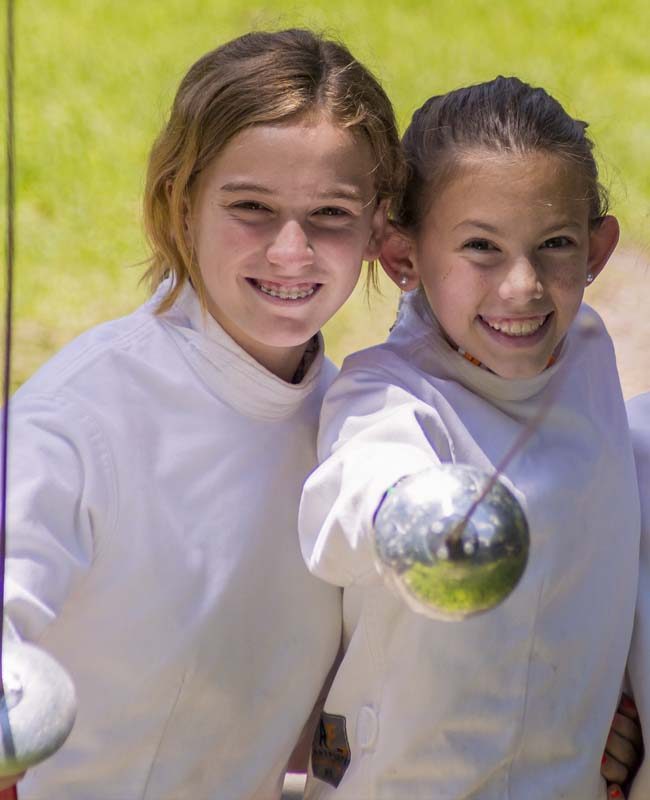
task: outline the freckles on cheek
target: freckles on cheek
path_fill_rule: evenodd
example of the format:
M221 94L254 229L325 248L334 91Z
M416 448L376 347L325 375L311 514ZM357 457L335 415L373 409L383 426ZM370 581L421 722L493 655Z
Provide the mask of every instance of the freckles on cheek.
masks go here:
M546 276L548 283L561 290L576 290L580 288L584 288L586 280L586 272L581 269L572 268L567 266L549 270Z
M222 231L218 236L214 236L210 242L211 258L216 259L234 264L239 263L246 259L253 257L257 260L260 258L264 259L267 251L267 246L259 241L259 237L254 236L245 230Z
M253 238L252 232L244 226L240 226L226 225L219 229L215 228L213 234L213 239L218 241L224 245L231 247L237 246L247 242Z

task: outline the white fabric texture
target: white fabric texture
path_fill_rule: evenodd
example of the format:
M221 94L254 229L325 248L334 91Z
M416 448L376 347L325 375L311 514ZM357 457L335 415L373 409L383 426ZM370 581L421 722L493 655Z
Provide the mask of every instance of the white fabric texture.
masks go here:
M337 790L310 775L306 797L342 800L460 799L503 800L597 800L606 796L599 765L619 695L631 633L638 568L639 514L633 455L611 341L596 313L584 305L564 341L556 364L530 380L506 380L468 362L445 342L422 296L417 291L404 299L398 323L385 344L348 357L324 402L319 439L320 466L307 480L300 511L301 546L308 566L318 576L344 588L344 659L324 707L328 713L345 716L352 760ZM525 575L511 596L493 611L460 623L436 622L410 611L381 581L373 561L372 517L385 490L399 478L441 461L473 464L491 471L544 405L548 408L532 437L506 468L504 479L523 503L531 530L531 552ZM365 736L372 716L374 737Z
M322 396L335 371L320 353L299 385L285 383L253 361L202 309L189 286L168 313L154 315L154 298L131 315L89 331L59 353L18 391L11 405L11 454L6 611L20 636L38 643L70 671L78 692L79 712L71 737L55 756L29 772L20 786L20 800L198 800L279 798L285 765L337 651L340 637L340 591L310 576L301 558L297 534L297 511L303 479L316 463L316 428Z
M641 538L637 608L629 662L629 675L634 697L638 710L645 743L646 754L629 793L629 800L646 800L650 795L650 759L648 755L650 740L650 682L648 678L650 671L650 392L629 400L628 410L636 460L641 504Z

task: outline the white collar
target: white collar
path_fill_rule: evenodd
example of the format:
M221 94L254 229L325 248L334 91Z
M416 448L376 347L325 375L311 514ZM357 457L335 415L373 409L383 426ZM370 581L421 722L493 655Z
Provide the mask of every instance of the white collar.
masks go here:
M514 379L504 378L470 362L449 344L423 293L419 289L402 296L398 318L390 339L400 339L404 345L408 346L408 337L413 338L413 334L416 330L426 338L426 346L423 352L418 353L418 360L423 360L423 367L426 371L439 372L441 365L446 373L440 377L454 380L484 398L505 402L519 402L539 395L557 373L566 359L566 354L570 344L566 337L557 355L556 362L539 374L530 378ZM426 349L430 349L430 357L435 363L431 370L427 369L427 356Z
M234 341L207 311L203 311L195 291L188 283L182 289L172 308L159 317L176 336L180 336L188 346L185 352L192 365L212 392L237 411L262 420L279 420L292 414L317 386L324 358L324 346L322 336L319 332L319 350L302 381L295 385L282 380L259 363ZM168 280L162 283L150 301L154 308L169 290L170 284Z

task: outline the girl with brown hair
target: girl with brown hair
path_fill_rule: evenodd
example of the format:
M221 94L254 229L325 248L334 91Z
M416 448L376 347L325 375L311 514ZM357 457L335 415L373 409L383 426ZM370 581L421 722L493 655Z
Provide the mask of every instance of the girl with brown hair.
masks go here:
M297 535L297 510L303 480L316 463L316 429L322 396L336 370L324 357L320 328L344 302L358 281L362 263L378 256L389 201L397 194L402 161L392 107L377 81L343 46L303 30L247 34L203 56L182 79L169 119L152 150L144 199L145 226L151 245L151 299L131 315L92 329L65 348L20 388L12 402L11 453L6 612L17 636L37 642L68 669L78 690L79 712L70 738L56 755L28 773L21 785L21 800L59 797L69 800L278 799L287 762L340 646L340 592L309 575L301 559Z

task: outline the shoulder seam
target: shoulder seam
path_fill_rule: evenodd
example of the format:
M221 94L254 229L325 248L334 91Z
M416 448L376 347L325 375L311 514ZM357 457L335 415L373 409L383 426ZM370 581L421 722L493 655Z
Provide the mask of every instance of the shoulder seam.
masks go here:
M56 379L53 389L53 395L64 391L64 385L66 381L74 377L79 370L87 368L109 348L122 347L141 334L143 328L151 327L152 323L151 317L147 316L133 329L119 335L109 341L98 342L85 349L65 365ZM47 393L36 392L45 398Z

